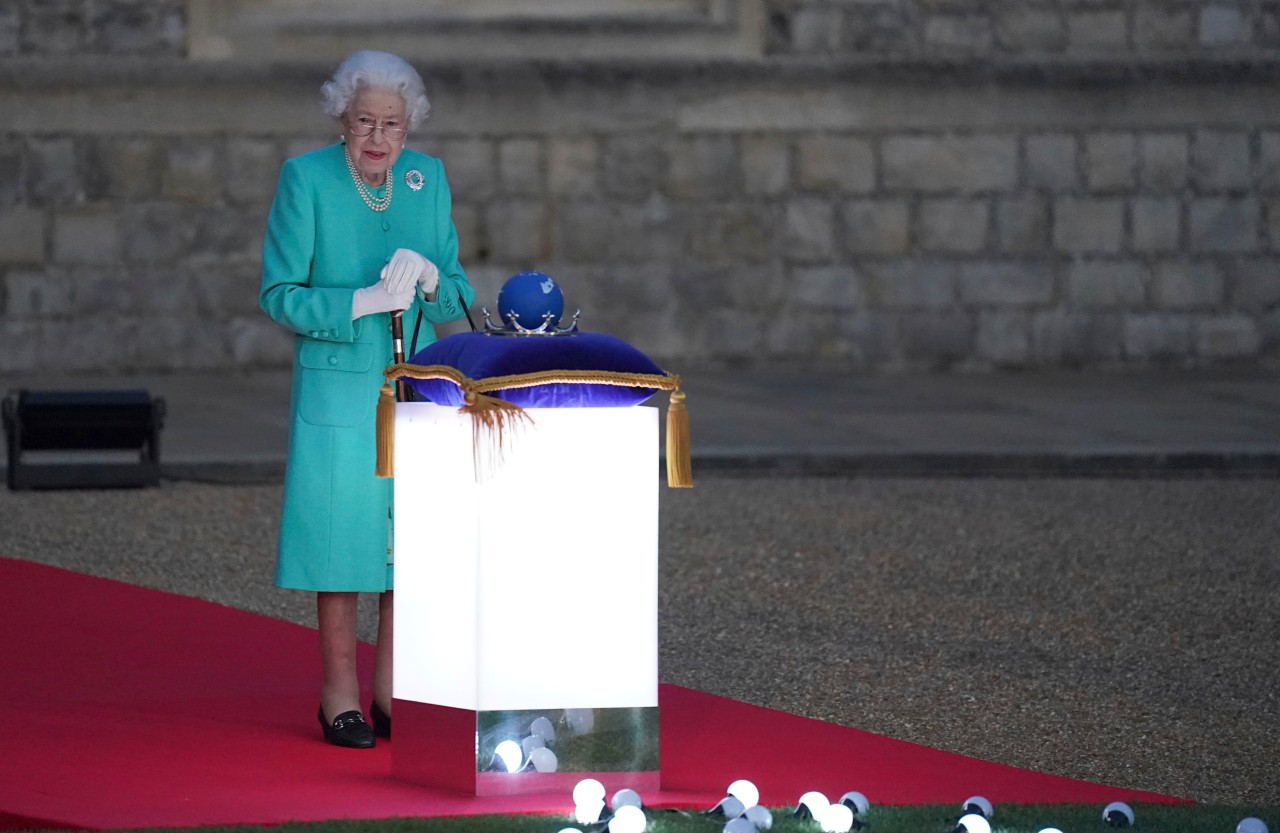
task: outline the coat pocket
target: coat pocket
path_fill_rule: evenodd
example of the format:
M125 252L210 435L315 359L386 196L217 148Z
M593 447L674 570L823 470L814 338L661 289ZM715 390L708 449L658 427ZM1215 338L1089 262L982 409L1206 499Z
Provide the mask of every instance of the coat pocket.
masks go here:
M366 343L341 343L305 341L300 346L298 357L300 380L298 399L298 416L307 423L324 426L353 426L361 424L369 418L378 393L378 380L370 378L369 373L373 363L373 346Z

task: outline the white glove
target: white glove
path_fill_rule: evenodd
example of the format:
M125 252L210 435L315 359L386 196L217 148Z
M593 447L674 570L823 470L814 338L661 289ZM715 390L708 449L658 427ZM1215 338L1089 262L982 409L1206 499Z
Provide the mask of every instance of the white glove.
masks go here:
M400 311L408 308L414 300L414 287L412 282L404 292L396 293L389 291L386 284L382 281L371 286L358 289L353 293L352 310L352 321L358 319L366 315L385 312Z
M418 253L410 249L398 248L380 274L391 292L402 292L411 288L416 283L425 295L434 292L438 284L438 271L434 264Z

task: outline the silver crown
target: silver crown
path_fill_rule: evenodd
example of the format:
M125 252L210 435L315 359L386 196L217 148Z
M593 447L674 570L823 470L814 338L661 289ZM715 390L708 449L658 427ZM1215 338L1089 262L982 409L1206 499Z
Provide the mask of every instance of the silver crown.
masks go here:
M482 307L482 311L485 335L534 335L549 336L573 334L578 331L578 320L580 316L580 310L575 311L568 326L564 327L556 327L553 323L555 316L549 312L544 314L542 323L536 328L526 328L520 325L517 319L517 313L513 310L509 312L510 325L496 326L491 320L488 308Z

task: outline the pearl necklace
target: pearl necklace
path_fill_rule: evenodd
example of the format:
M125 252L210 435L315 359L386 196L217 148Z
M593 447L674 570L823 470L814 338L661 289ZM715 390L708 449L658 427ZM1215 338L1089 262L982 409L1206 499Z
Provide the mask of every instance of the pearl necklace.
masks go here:
M358 192L368 208L375 212L383 212L388 208L392 200L393 184L393 172L390 166L387 171L385 179L386 187L386 194L380 199L374 197L371 191L361 177L355 164L350 155L348 149L344 148L344 157L350 174Z

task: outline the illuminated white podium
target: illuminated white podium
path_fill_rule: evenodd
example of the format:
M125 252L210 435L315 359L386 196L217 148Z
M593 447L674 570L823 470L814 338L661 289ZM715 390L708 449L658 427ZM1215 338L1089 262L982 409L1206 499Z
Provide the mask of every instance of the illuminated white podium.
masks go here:
M588 774L609 788L658 789L658 411L652 407L526 409L533 421L506 433L501 458L476 476L471 416L431 403L400 403L395 407L395 590L392 770L397 778L483 795L569 790Z

